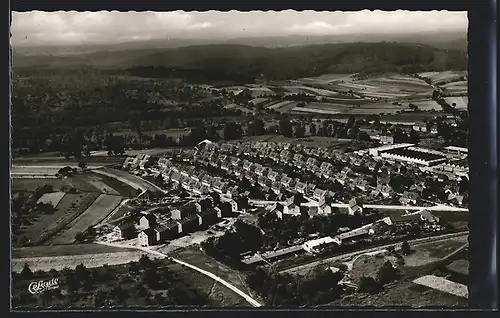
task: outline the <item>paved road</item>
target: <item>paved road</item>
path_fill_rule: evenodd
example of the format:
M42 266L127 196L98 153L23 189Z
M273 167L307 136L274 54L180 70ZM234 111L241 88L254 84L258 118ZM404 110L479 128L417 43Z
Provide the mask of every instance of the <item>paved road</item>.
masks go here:
M160 191L165 194L169 193L155 184L151 182L133 174L129 174L131 179L132 178L140 180L140 182L135 182L131 180L114 173L108 171L98 170L93 170L93 172L107 176L118 180L136 189L139 189L143 191L147 190L146 186L143 185L145 184L151 187L156 190ZM126 172L122 172L117 170L115 170L121 174L127 174ZM139 184L142 183L144 184Z
M467 212L470 211L466 208L461 208L445 205L440 204L433 206L429 207L419 206L412 206L390 205L380 205L364 204L363 206L364 208L375 209L401 210L415 211L419 211L425 209L431 211L459 212ZM261 206L271 205L279 203L284 203L279 201L274 201L256 200L250 199L249 203L254 205ZM343 203L332 203L331 206L341 208L347 208L349 204Z
M324 262L333 262L353 258L359 255L364 254L370 253L386 249L391 246L395 246L401 243L399 242L397 243L392 243L380 246L365 249L344 254L335 256L330 258L316 261L306 264L295 267L289 268L285 270L281 271L281 273L291 273L302 270L309 267L313 267L319 265ZM426 238L422 238L408 241L411 245L417 245L424 244L432 242L440 241L468 235L468 231L462 232L447 234Z
M438 211L459 212L468 212L468 209L455 207L444 205L438 205L430 207L416 206L411 206L389 205L376 205L364 204L362 207L372 209L379 209L402 210L409 210L419 211L424 209L431 211ZM347 208L349 204L337 203L333 203L331 207Z
M127 248L134 248L157 256L161 258L167 258L172 261L182 265L188 267L205 275L211 278L225 286L233 291L245 299L249 303L254 307L261 307L262 305L257 301L250 296L239 289L233 285L219 277L207 271L178 259L173 258L165 254L144 247L130 246L126 246L112 243L100 242L101 244L118 247Z

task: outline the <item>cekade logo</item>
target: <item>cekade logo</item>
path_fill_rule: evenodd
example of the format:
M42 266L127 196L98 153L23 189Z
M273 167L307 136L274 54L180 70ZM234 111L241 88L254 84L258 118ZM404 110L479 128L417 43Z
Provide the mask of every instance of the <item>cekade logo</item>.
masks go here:
M54 278L52 279L47 281L43 281L31 282L28 287L28 291L33 294L38 294L48 290L55 289L59 288L59 283L58 278Z

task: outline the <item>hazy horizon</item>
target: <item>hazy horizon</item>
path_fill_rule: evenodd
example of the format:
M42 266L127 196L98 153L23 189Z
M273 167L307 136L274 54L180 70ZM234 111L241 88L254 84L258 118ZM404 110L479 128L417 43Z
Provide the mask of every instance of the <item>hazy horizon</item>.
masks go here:
M246 12L231 11L227 12L208 11L204 12L185 12L181 11L169 12L43 12L12 12L11 41L12 46L40 46L116 44L136 41L169 39L201 39L218 41L242 38L284 36L343 36L351 34L361 35L366 34L396 34L436 32L458 32L466 34L468 23L466 12L433 11L421 12L397 11L389 12L364 10L356 12L324 12L287 10L278 12L262 12L258 11Z

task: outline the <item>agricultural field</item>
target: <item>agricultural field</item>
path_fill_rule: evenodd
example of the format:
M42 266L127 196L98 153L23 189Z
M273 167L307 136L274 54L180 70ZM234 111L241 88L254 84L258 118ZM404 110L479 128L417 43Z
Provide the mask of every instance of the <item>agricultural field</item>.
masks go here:
M468 82L466 81L456 81L458 82L453 82L438 86L441 88L446 92L454 94L467 94L468 88Z
M32 223L22 228L21 233L16 239L22 238L34 245L39 245L64 228L77 217L94 202L98 195L97 193L89 193L75 194L67 193L59 203L53 213L40 215L37 219L32 221ZM16 240L14 240L14 245L16 245Z
M468 107L468 96L459 96L457 97L445 97L444 99L448 105L452 106L454 102L456 104L456 108L459 109L466 110Z
M435 101L431 99L426 99L422 100L411 100L411 103L416 105L418 108L419 109L423 111L429 111L433 109L435 110L439 110L441 109L441 105L440 105Z
M91 173L86 173L80 176L86 181L86 182L90 184L100 192L109 194L113 195L117 195L121 194L110 186L104 179L104 177L90 172Z
M62 192L58 191L60 192L55 192L47 193L43 194L38 200L37 203L49 204L54 207L58 207L57 206L61 200L62 200L66 193L64 192Z
M251 100L248 102L254 105L262 104L267 102L271 99L267 98L256 98Z
M326 109L322 109L307 107L295 107L290 110L293 112L303 113L320 114L332 114L330 115L340 114L341 112L331 109L332 110Z
M89 268L101 267L105 264L110 265L116 265L129 263L131 261L138 261L145 252L133 250L135 251L88 254L45 257L16 258L12 259L12 271L19 272L23 269L24 264L28 264L32 271L50 271L51 269L60 270L67 268L73 269L77 266L81 264Z
M85 211L70 223L67 225L68 229L63 231L51 240L51 245L60 245L73 243L77 234L85 231L89 227L96 225L114 210L122 200L122 197L113 195L101 194Z
M382 76L372 77L367 79L344 82L336 83L335 86L340 90L344 91L351 90L355 93L367 97L379 99L392 99L403 98L418 94L430 94L432 91L432 87L422 80L407 76L399 75L386 75Z
M311 147L335 147L351 143L352 141L348 139L343 139L332 137L312 136L305 138L288 138L281 135L276 135L276 136L265 141L272 142L276 142L296 144L300 144Z
M462 77L467 76L467 71L445 71L441 72L429 72L417 74L422 77L430 79L433 84L440 83L446 83L450 82L457 81Z
M345 81L352 81L353 79L353 74L324 74L316 77L304 78L303 78L296 80L305 84L314 84L329 85L333 83Z
M162 134L167 136L165 137L170 137L174 139L179 138L183 136L188 135L190 131L190 129L165 129L163 130L146 130L142 131L142 134L145 135L153 136L157 134ZM138 137L137 131L129 129L122 129L115 132L113 133L117 136L130 135L137 137Z
M54 191L60 190L64 187L70 187L69 183L64 180L57 178L12 178L12 192L33 192L39 187L45 185L49 185L53 187Z
M253 111L243 106L233 103L230 104L226 105L225 104L224 108L229 109L235 109L240 111L244 113L253 113Z
M49 176L51 177L56 175L59 170L62 166L53 166L49 165L39 166L22 165L22 166L17 165L13 165L11 169L11 175L18 175L37 176L43 178L43 176Z
M294 101L284 101L268 106L267 109L269 109L284 113L285 112L287 112L291 110L297 106L298 102Z
M129 251L135 251L135 250L109 246L106 245L89 243L90 244L76 244L66 245L44 246L38 246L15 248L12 251L12 258L15 259L25 258L42 257L64 256L75 255L96 254Z

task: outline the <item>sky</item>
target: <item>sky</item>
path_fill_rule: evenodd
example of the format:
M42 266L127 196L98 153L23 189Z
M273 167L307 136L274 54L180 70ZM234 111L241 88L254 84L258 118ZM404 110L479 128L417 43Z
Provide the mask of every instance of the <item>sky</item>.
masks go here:
M186 12L182 11L166 12L119 12L115 11L87 12L45 12L37 11L12 13L11 40L12 45L70 45L118 43L142 40L172 38L192 38L225 39L249 37L299 35L309 36L322 35L335 35L373 33L393 33L441 31L445 32L452 31L467 32L467 12L432 11L397 11L385 12L381 11L335 12L296 11L287 10L278 12L269 11L265 12L258 11L244 12L233 11L225 12L210 11L204 12Z

